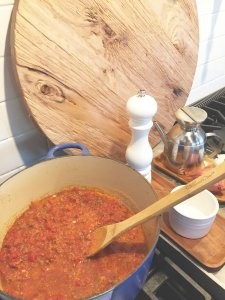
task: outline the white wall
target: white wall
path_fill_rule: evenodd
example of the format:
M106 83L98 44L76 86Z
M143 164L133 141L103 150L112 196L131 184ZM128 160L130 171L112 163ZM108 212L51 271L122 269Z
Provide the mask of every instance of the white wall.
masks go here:
M43 157L47 151L47 141L29 118L15 84L11 68L9 40L9 27L10 17L14 1L12 0L0 0L0 182L19 170L37 161ZM199 19L200 41L198 63L191 92L186 103L188 104L192 103L220 88L225 87L225 0L197 0Z
M199 21L199 50L197 67L191 91L186 103L186 104L190 104L219 89L225 86L225 0L197 0L198 15Z
M47 153L47 143L46 139L34 125L30 119L18 92L14 79L11 64L9 41L9 23L14 1L10 0L0 0L0 183L8 177L27 166L41 159Z

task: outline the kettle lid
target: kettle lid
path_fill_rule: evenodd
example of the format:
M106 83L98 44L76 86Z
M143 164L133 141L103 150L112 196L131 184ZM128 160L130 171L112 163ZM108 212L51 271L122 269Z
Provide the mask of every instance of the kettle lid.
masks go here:
M194 124L198 124L203 122L207 117L207 112L204 110L200 108L196 107L190 107L186 106L186 107L181 108L175 112L175 115L177 120L183 122L181 123Z

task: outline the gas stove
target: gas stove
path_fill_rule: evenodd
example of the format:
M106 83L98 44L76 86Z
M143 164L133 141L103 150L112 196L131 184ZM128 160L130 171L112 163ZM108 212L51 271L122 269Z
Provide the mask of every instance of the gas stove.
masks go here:
M217 270L212 271L207 270L192 258L183 249L178 246L161 231L157 245L154 261L145 284L136 300L187 300L191 299L198 300L206 299L221 300L225 300L225 266ZM225 88L224 88L192 104L192 106L198 107L204 109L207 113L207 118L202 124L203 130L207 133L214 133L218 136L213 135L207 139L206 151L208 155L212 149L220 148L219 154L225 153ZM219 213L225 217L225 204L221 205Z
M154 259L152 267L150 271L149 276L142 290L138 296L136 300L159 300L179 300L194 299L198 300L203 299L213 299L211 295L198 283L189 275L184 271L183 267L179 266L177 262L177 254L175 259L170 257L170 253L168 251L164 252L158 249L163 246L163 240L162 236L159 240ZM168 249L167 244L165 249Z
M196 102L193 106L198 107L204 109L207 113L207 117L205 121L203 122L201 126L207 134L208 133L212 132L214 133L224 141L223 145L222 145L220 153L225 153L225 88L222 89ZM216 146L220 147L220 139L216 138L212 136L212 138L208 139L209 147L212 146Z
M197 262L190 258L188 254L178 247L161 232L157 246L154 261L145 284L139 295L135 300L191 300L189 299L198 300L210 300L208 299L217 300L225 300L225 280L220 280L219 275L224 276L224 268L216 272L211 273L200 266Z
M198 107L204 109L207 113L207 119L203 122L202 127L206 132L215 131L219 132L223 132L225 129L225 88L222 89L196 102L193 106Z

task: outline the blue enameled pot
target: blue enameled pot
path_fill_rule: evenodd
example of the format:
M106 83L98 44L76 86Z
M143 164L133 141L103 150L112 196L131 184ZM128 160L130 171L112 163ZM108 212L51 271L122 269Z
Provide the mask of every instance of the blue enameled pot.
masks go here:
M47 194L52 194L57 192L68 186L75 185L91 186L98 187L110 192L117 192L123 199L123 195L132 200L129 205L135 212L142 210L158 199L150 183L144 177L134 170L123 163L107 158L92 156L86 147L80 144L74 143L57 146L50 150L47 156L48 159L39 163L20 172L10 178L0 185L0 246L10 225L15 219L15 215L18 215L28 208L31 202L40 199ZM148 249L148 253L143 261L136 270L123 280L109 290L102 293L91 298L97 300L107 300L111 299L118 300L131 300L135 298L144 284L150 268L154 254L154 252L159 233L159 217L154 217L142 226L145 232ZM53 157L56 151L68 148L78 148L82 151L83 155ZM15 299L12 297L0 292L0 300L10 300Z

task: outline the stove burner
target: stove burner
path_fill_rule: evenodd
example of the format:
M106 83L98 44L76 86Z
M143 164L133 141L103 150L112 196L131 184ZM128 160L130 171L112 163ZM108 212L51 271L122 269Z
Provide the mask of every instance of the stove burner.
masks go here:
M203 122L202 127L203 128L207 131L213 130L216 129L220 129L225 127L225 98L221 98L223 99L219 99L224 102L221 102L213 100L209 103L206 105L202 104L201 107L203 109L207 112L207 119Z
M205 121L201 124L201 126L206 133L213 132L215 133L222 139L223 143L221 143L220 139L213 137L209 139L208 138L209 147L218 147L220 143L220 145L221 149L221 153L225 153L224 145L221 145L221 144L225 144L225 88L222 89L196 102L193 106L195 106L204 109L207 113L207 117Z

